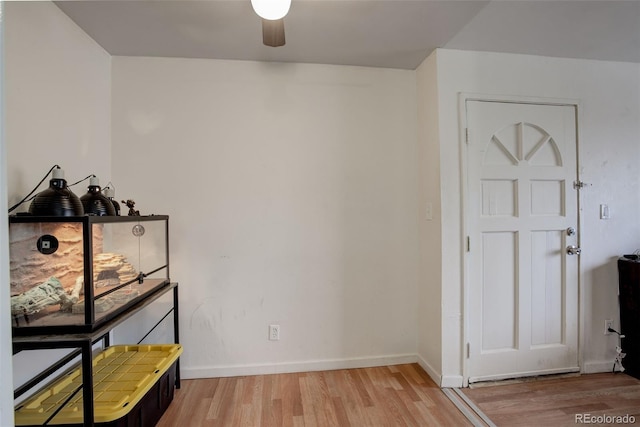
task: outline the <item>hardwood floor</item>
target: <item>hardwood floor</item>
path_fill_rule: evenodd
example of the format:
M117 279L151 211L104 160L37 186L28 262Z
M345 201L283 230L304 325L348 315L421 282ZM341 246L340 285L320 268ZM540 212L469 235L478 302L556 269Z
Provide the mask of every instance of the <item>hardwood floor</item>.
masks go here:
M527 380L504 385L499 384L462 390L496 426L575 426L580 424L601 425L633 425L640 426L640 381L625 374L602 373L564 377L552 377L547 379ZM621 417L626 416L636 418L634 423L625 422L621 419L598 419L597 416ZM575 417L582 417L582 421L589 417L590 423L580 421ZM601 423L596 421L610 421Z
M391 366L359 369L192 380L183 380L173 400L157 427L180 426L319 426L470 426L471 424L417 364Z

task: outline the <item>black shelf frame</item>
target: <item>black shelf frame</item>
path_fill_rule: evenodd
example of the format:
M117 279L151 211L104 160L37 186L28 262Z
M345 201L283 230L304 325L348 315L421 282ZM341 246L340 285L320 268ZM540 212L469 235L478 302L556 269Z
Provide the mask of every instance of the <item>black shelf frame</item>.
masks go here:
M109 320L93 331L81 333L61 334L47 334L27 336L14 336L12 346L14 355L22 351L42 349L75 348L76 350L65 356L44 370L20 387L14 390L14 398L18 397L34 387L67 364L80 354L81 358L82 376L83 408L84 426L94 427L93 378L93 345L102 341L105 348L109 346L109 332L117 326L170 291L173 291L173 306L165 315L163 319L172 312L173 316L174 342L179 345L178 283L170 282L155 290L139 302L131 306L114 318ZM176 376L175 387L180 389L180 367L178 358L176 362ZM145 337L159 325L162 320L149 330Z

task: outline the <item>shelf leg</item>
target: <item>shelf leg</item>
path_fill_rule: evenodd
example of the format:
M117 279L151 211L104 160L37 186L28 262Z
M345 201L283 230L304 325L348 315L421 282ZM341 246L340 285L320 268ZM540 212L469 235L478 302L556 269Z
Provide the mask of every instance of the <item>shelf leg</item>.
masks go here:
M179 345L179 317L178 294L178 284L173 289L173 309L174 331L174 342ZM180 389L180 362L179 357L176 363L176 376L175 385L177 389Z
M93 395L92 348L92 343L90 339L87 340L82 342L81 348L82 354L82 365L83 387L83 406L84 426L94 427L94 408Z

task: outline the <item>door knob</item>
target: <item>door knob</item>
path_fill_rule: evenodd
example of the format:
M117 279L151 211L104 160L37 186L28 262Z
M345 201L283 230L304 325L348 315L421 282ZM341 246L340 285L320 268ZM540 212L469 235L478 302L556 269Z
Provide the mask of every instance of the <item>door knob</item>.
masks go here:
M569 245L566 249L568 255L580 255L581 253L581 248L573 245Z

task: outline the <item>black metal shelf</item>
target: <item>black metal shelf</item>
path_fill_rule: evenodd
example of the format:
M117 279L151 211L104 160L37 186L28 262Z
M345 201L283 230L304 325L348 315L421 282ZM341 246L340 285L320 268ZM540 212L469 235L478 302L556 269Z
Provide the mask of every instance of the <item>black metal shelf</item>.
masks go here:
M88 332L64 334L46 334L26 336L13 336L13 355L25 350L69 348L79 349L60 359L19 388L14 390L14 396L17 397L34 387L47 377L61 368L77 356L81 356L83 387L83 412L85 426L94 426L93 385L93 358L92 349L94 344L102 340L105 348L109 346L109 332L117 326L170 291L173 290L173 306L164 317L173 311L174 343L179 344L178 295L178 283L168 283L149 294L142 300L128 308L116 317L109 320L93 331ZM177 361L175 386L180 389L180 376L179 361ZM158 327L158 322L149 332Z

